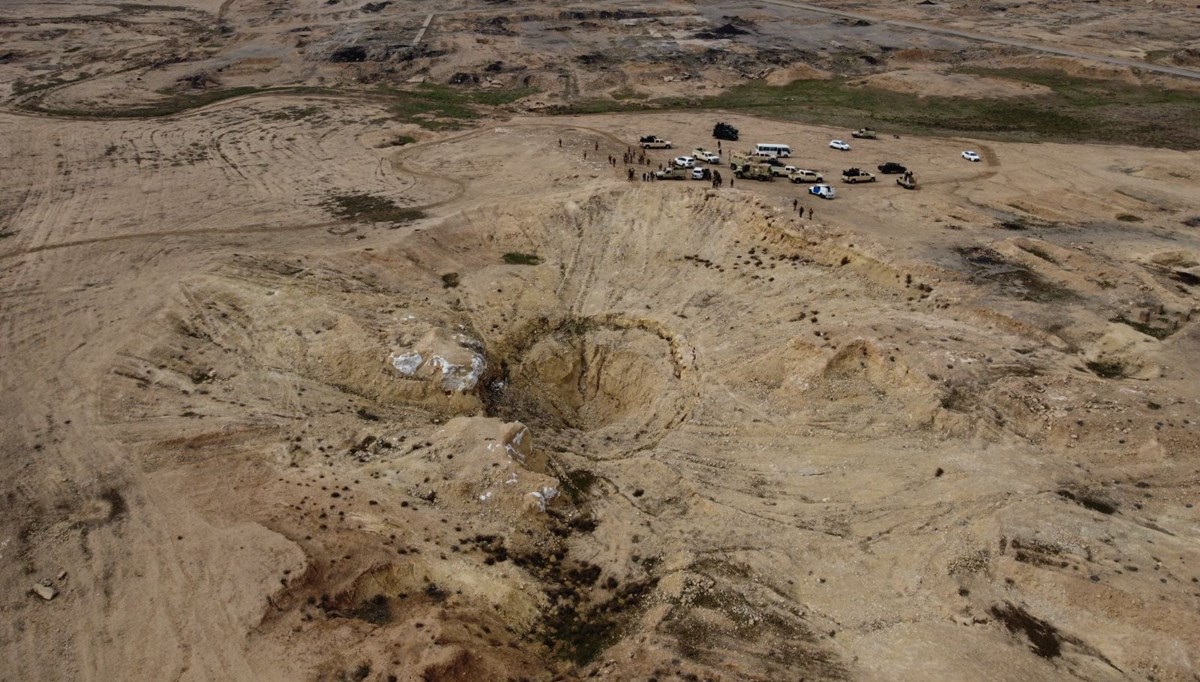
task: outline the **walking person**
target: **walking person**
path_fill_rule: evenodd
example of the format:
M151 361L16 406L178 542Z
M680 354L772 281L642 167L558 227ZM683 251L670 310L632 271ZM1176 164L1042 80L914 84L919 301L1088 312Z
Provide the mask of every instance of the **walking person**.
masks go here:
M809 206L808 211L808 219L812 221L813 215L813 208Z

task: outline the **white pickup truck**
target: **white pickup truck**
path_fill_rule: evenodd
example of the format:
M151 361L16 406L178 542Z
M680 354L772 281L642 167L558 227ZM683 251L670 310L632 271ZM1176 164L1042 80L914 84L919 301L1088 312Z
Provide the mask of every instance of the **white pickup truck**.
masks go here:
M692 151L692 156L695 158L711 164L720 164L720 156L717 154L703 148L698 148Z

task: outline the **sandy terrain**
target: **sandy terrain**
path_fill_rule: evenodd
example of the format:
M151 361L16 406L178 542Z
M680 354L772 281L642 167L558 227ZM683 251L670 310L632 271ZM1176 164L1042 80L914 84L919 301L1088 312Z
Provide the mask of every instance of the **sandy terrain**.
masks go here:
M380 15L409 29L371 44L413 40L424 9L201 2L93 23L114 7L49 5L36 21L14 3L2 6L0 68L0 328L0 680L1012 680L1194 680L1200 673L1200 368L1200 153L1118 146L1012 143L890 133L830 150L849 130L706 112L484 117L459 130L432 130L400 117L379 97L257 92L169 116L112 118L47 111L156 102L179 77L205 72L229 87L395 83L416 75L437 81L516 54L543 55L525 69L486 71L508 87L530 75L531 107L595 85L674 95L699 85L677 61L560 67L554 49L587 55L625 30L624 45L688 44L721 8L665 6L588 34L544 30L537 45L494 23L475 48L458 31L429 36L433 50L456 45L453 58L332 64L327 52ZM711 139L718 117L742 129L725 153L765 140L791 144L797 165L823 172L839 198L822 202L791 182L642 182L640 177ZM1033 85L955 73L910 51L905 68L861 75L879 86L951 96L1016 97ZM701 82L716 89L753 77L828 77L837 55L772 65L748 48L745 62L710 64ZM565 22L558 8L442 7L461 25L506 14L530 26ZM891 161L914 168L920 188L840 182L840 170ZM944 40L865 29L895 50L945 49ZM773 6L745 12L766 42L788 38ZM640 134L674 139L676 149L622 163ZM391 207L371 220L343 212L368 200ZM224 38L197 27L213 17L233 27ZM30 74L53 61L56 85ZM814 37L838 24L808 16Z

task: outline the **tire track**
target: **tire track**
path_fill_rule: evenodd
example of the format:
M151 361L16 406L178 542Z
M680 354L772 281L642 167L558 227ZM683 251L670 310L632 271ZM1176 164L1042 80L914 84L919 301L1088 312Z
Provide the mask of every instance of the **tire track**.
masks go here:
M152 232L139 232L56 242L0 253L0 262L43 252L121 242L191 237L272 234L328 229L345 225L344 221L325 221L321 222L285 225L226 228L189 228ZM435 145L462 141L493 132L497 126L490 126L447 137L413 144L397 152L391 160L392 169L412 176L450 184L455 188L450 196L413 207L418 210L431 210L457 201L467 192L467 184L456 177L414 169L404 163L403 157ZM623 147L629 146L615 135L593 128L571 124L543 123L520 123L503 126L513 128L576 130L588 132ZM218 156L240 177L245 178L236 161L217 145ZM40 211L49 211L59 200L52 200L50 192L41 192ZM55 175L51 172L46 178L52 188Z

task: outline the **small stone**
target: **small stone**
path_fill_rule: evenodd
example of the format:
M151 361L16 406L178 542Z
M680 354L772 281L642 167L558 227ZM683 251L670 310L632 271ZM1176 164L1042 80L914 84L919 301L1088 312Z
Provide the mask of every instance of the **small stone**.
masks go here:
M33 592L46 601L52 600L57 594L57 590L50 586L39 583L33 586Z
M68 575L68 571L66 570L61 570L57 576L57 580L61 581L65 579Z

